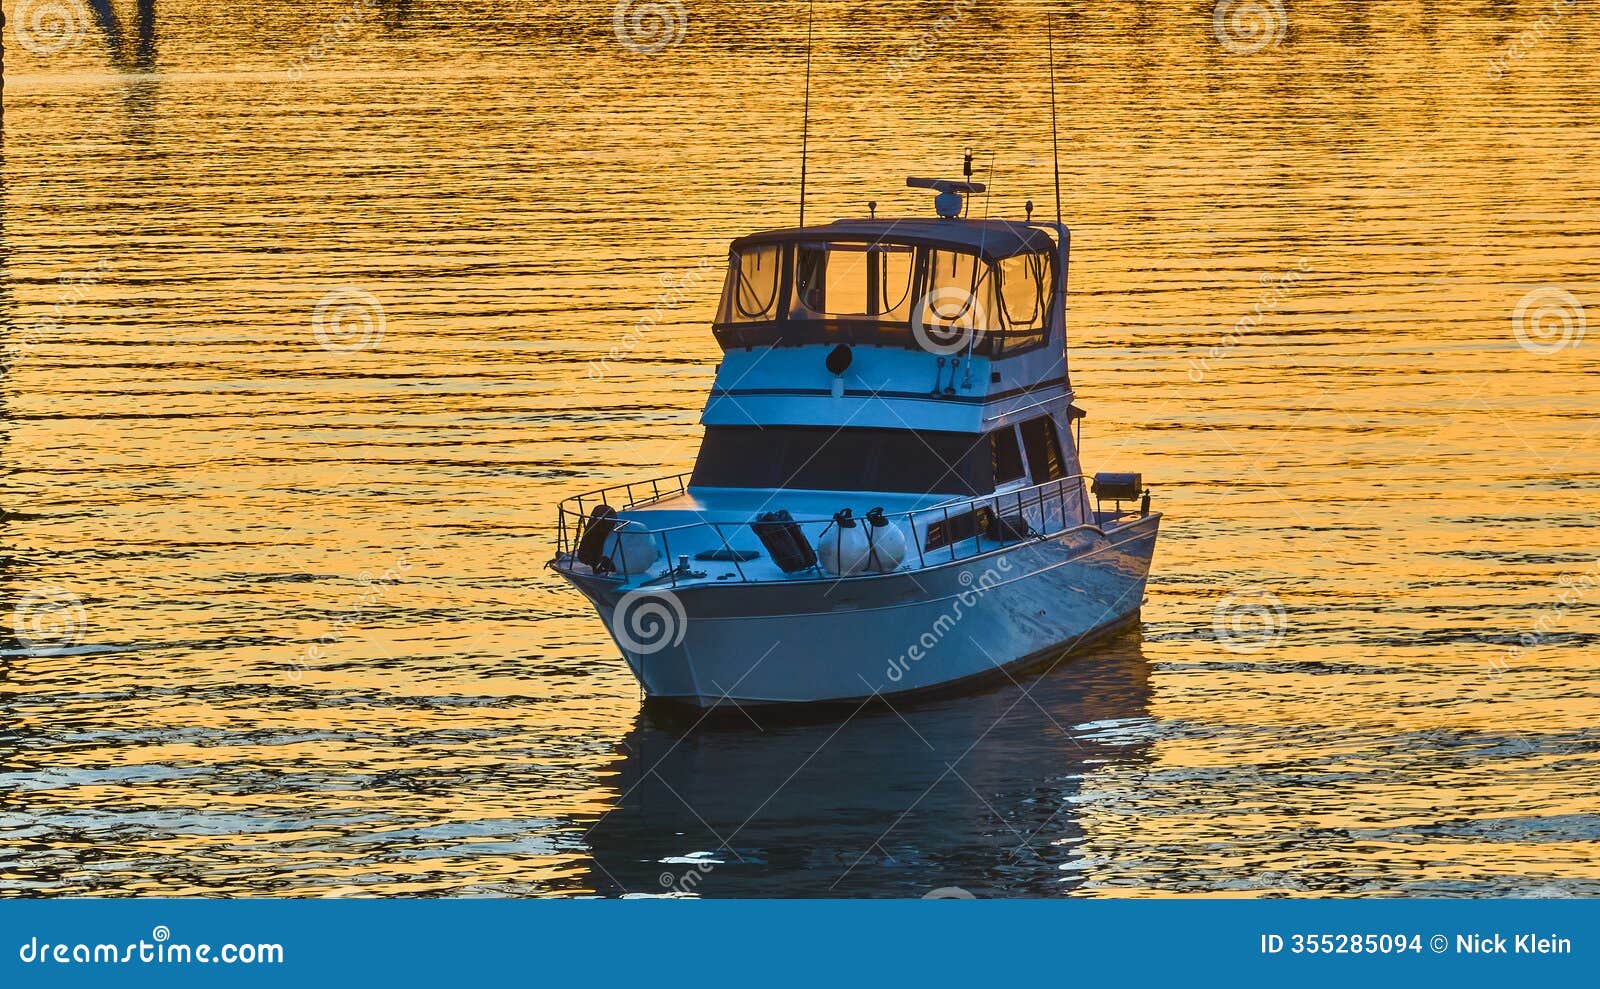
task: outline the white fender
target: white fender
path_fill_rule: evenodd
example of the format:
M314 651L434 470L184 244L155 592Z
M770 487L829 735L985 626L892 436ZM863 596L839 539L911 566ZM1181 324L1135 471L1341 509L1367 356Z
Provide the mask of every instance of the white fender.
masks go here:
M818 542L817 553L821 567L827 573L837 576L846 576L866 571L869 545L865 528L853 517L850 509L843 509L834 515L834 521L823 532Z
M904 531L898 524L887 519L882 508L874 508L867 513L869 549L866 562L870 569L885 573L898 569L905 557L909 544Z
M660 558L659 540L637 522L624 521L607 543L606 554L611 560L617 572L629 576L636 576L647 572Z

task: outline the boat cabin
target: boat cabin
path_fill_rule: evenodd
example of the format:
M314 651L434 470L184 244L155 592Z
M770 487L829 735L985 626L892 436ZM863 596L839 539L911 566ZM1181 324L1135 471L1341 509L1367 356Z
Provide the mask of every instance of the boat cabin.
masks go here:
M767 346L856 345L918 348L954 356L1008 357L1044 346L1050 336L1052 302L1057 278L1056 243L1042 228L999 220L905 220L839 221L826 226L771 231L740 238L731 247L728 273L713 330L724 350Z
M939 190L938 218L858 219L757 233L734 240L714 327L724 357L701 420L707 429L693 476L693 487L895 493L973 497L1020 484L1041 484L1077 474L1077 449L1068 432L1074 422L1063 329L1069 234L1065 226L998 219L963 220L963 193L984 191L975 183L912 179L909 184Z

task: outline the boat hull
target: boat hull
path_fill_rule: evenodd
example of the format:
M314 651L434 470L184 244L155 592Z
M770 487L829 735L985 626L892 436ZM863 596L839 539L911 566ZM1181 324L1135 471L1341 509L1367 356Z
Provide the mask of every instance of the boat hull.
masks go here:
M624 590L611 581L568 575L596 607L651 703L699 709L751 705L838 705L948 692L981 685L1076 648L1138 618L1161 518L1154 514L1102 532L1089 526L936 567L863 578L752 583L735 582Z

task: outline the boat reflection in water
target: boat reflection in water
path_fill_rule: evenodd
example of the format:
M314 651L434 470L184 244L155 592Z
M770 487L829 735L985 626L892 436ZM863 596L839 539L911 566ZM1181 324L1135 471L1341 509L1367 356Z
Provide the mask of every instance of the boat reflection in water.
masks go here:
M606 895L822 897L961 895L1052 896L1069 892L1086 879L1074 865L1083 835L1075 808L1098 797L1126 802L1150 760L1149 673L1136 629L1045 671L981 694L895 709L869 705L845 722L771 724L758 709L762 732L747 722L716 719L688 727L641 718L622 744L617 801L588 831L595 889Z

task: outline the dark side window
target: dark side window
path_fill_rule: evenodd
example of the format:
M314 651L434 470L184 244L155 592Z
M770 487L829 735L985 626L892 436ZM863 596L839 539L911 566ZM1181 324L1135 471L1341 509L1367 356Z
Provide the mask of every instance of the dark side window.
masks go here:
M1047 415L1023 422L1020 427L1034 484L1062 478L1065 473L1064 460L1053 420Z
M990 433L991 457L994 481L998 485L1022 478L1026 473L1019 444L1017 438L1015 428L1008 426Z
M993 492L992 453L987 435L895 429L794 426L709 426L706 430L690 484L705 487L885 492L976 496Z

